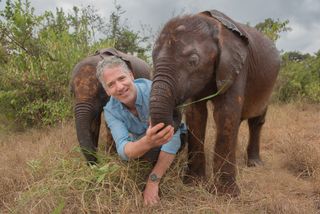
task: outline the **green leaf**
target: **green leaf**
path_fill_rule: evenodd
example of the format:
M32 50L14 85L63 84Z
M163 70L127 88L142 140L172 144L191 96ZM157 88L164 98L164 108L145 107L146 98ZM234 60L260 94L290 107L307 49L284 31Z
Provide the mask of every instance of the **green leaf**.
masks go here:
M51 214L61 214L63 210L63 209L65 206L65 202L62 198L58 205L53 211Z
M101 183L102 181L102 179L103 181L106 175L104 172L103 174L99 175L97 179L97 183Z

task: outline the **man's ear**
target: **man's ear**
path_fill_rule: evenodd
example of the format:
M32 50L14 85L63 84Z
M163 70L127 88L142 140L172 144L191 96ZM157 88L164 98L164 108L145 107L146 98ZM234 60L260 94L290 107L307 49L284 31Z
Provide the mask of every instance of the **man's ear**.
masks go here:
M105 89L105 93L106 92L108 96L110 96L110 92L109 94L108 89Z
M131 80L134 80L134 77L132 72L129 72L129 77L130 75Z

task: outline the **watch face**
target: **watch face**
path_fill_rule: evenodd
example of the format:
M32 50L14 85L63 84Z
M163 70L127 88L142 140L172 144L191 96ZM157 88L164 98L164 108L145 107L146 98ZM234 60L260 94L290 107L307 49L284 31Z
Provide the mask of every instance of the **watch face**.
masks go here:
M152 173L150 176L150 180L153 181L158 181L158 178L156 174Z

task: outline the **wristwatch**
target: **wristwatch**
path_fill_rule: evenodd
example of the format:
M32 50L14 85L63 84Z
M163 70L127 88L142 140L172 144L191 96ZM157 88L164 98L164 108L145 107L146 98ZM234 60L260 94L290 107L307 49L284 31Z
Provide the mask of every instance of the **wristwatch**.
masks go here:
M158 177L155 173L151 173L149 176L149 179L153 182L159 182L161 178L162 177Z

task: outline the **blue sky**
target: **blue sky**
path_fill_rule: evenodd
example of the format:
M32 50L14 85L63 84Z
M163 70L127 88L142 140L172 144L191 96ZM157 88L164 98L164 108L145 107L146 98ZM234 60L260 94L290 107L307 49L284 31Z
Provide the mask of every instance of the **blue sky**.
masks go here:
M282 21L286 20L290 21L289 26L293 31L281 33L281 37L277 42L277 46L279 50L290 51L299 51L303 53L312 53L317 52L320 48L320 0L205 0L207 1L196 0L117 0L118 4L120 4L125 12L124 17L128 19L127 23L132 29L141 30L141 24L147 25L151 27L154 34L156 34L164 23L174 16L187 13L196 13L206 10L215 9L219 10L235 20L244 23L248 22L252 25L263 21L268 18L278 19ZM108 19L112 11L114 11L114 0L44 0L30 0L31 4L36 10L37 14L47 10L55 10L56 7L62 8L66 11L71 11L73 6L84 7L88 5L94 6L102 17ZM4 0L0 1L0 7L4 6Z

